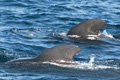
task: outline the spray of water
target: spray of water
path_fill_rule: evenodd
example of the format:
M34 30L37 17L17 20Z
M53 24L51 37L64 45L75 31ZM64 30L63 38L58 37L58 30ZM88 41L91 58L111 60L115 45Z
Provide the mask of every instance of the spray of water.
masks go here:
M120 68L116 66L117 67L113 66L110 66L98 64L95 64L95 56L92 55L90 58L90 61L88 62L74 62L77 64L62 64L50 62L45 62L43 63L47 64L45 63L50 64L61 67L72 68L78 69L87 70L87 69L92 70L105 69L120 69Z
M113 39L114 38L113 35L112 35L105 30L103 32L98 34L98 36L108 38L112 38Z
M92 67L94 64L95 57L90 57L90 59L89 63Z
M106 38L112 38L113 39L114 38L113 35L112 35L105 30L102 32L101 32L97 35L88 35L87 39L94 40L101 38L99 37ZM80 36L76 35L67 35L67 33L60 33L59 35L67 37L65 36L68 36L74 38L80 38Z

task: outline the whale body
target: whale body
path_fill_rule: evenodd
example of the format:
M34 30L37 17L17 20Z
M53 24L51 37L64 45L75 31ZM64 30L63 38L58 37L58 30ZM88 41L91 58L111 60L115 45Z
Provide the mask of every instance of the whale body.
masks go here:
M46 61L51 62L55 62L62 63L60 62L69 63L74 62L73 56L77 53L81 51L82 50L78 47L74 45L70 45L66 44L68 45L62 45L50 48L46 50L41 53L40 54L40 55L35 58L29 59L22 59L14 60L6 62L6 64L14 63L23 62L44 62ZM90 35L98 35L100 29L104 27L105 25L106 27L106 22L100 19L96 19L98 18L94 19L91 19L83 22L70 29L68 33L66 34L69 35L77 35L83 38L85 38L89 36Z
M103 20L95 18L96 19L93 19L87 20L79 24L74 27L71 28L67 34L68 35L75 35L79 36L83 38L88 36L91 35L98 35L100 29L104 27L105 25L106 27L106 22Z
M31 59L19 59L6 62L6 64L16 63L23 62L43 62L48 61L49 62L53 62L62 63L60 62L69 63L74 62L73 56L77 53L81 51L81 50L78 46L66 44L67 45L62 45L50 48L46 50L39 54L40 55L35 58Z

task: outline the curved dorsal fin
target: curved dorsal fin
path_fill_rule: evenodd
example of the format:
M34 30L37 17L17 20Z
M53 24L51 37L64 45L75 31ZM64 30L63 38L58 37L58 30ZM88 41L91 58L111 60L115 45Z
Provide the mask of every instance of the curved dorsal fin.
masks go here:
M100 19L94 18L96 19L91 19L83 22L70 29L70 31L66 34L69 35L77 35L82 37L90 35L98 35L99 31L102 27L106 26L106 22Z
M82 50L78 47L74 45L61 45L59 46L53 47L46 50L41 53L40 54L38 57L31 59L20 59L14 60L7 62L6 63L6 64L20 62L42 62L46 61L53 62L58 62L62 60L67 61L73 61L73 56L77 53L81 51Z
M69 61L73 61L73 56L77 53L81 51L80 48L74 45L61 45L59 46L55 46L57 47L50 48L46 50L41 53L40 54L36 59L38 61L48 61L59 62L60 60Z

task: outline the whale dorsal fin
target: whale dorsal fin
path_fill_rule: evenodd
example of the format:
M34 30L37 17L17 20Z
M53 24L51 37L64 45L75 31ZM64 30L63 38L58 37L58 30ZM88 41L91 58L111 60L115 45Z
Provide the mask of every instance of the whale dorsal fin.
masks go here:
M67 61L73 61L73 56L77 53L81 51L82 50L78 47L74 45L62 45L58 46L55 47L51 48L50 48L46 50L41 53L40 54L36 59L36 60L42 62L40 61L45 61L58 62L62 60Z
M41 53L40 54L38 57L31 59L19 59L6 62L5 64L12 64L17 63L21 62L19 63L24 62L43 62L47 61L52 62L59 62L60 64L60 61L66 61L62 63L69 63L70 60L70 64L72 62L74 62L73 57L76 53L80 52L82 50L80 48L74 45L61 45L59 46L55 46L57 47L50 48L46 50Z
M83 37L83 36L94 35L98 35L99 31L102 27L106 26L106 22L100 19L94 18L96 19L91 19L83 22L70 29L70 31L66 34L69 35L77 35Z

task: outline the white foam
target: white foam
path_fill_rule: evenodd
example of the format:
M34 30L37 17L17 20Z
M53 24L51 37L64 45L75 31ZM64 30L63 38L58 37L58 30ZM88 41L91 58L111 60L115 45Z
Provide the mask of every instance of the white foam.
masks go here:
M34 37L34 34L32 33L28 34L32 37Z
M61 36L67 36L67 33L60 33Z
M88 62L77 62L77 61L73 63L77 63L75 64L62 64L51 62L45 62L43 63L48 63L56 66L70 68L81 69L85 70L89 69L92 70L105 69L120 69L119 67L115 66L99 65L95 64L95 57L91 56L93 57L90 57L90 61Z
M61 36L66 36L64 37L68 36L74 38L79 38L81 36L75 35L67 35L67 33L60 33Z
M79 38L81 36L75 35L67 35L67 33L60 33L61 36L66 36L64 37L68 36L72 38Z
M102 37L111 38L113 39L114 38L113 35L112 35L105 30L103 32L98 34L98 36Z
M67 35L67 33L60 33L61 36L66 36L64 37L68 36L72 38L80 38L82 36L74 35ZM98 35L89 35L88 34L87 39L93 40L98 39Z
M98 35L88 35L87 39L94 40L98 39Z
M75 35L67 35L70 37L75 38L79 38L81 36Z
M101 32L97 35L91 35L85 36L88 38L86 39L95 40L101 38L99 37L109 38L113 38L111 39L115 38L109 33L105 30L102 32ZM61 36L66 36L64 37L68 36L72 38L80 38L82 36L74 35L67 35L67 33L60 33Z
M50 29L48 31L50 32L54 30Z

